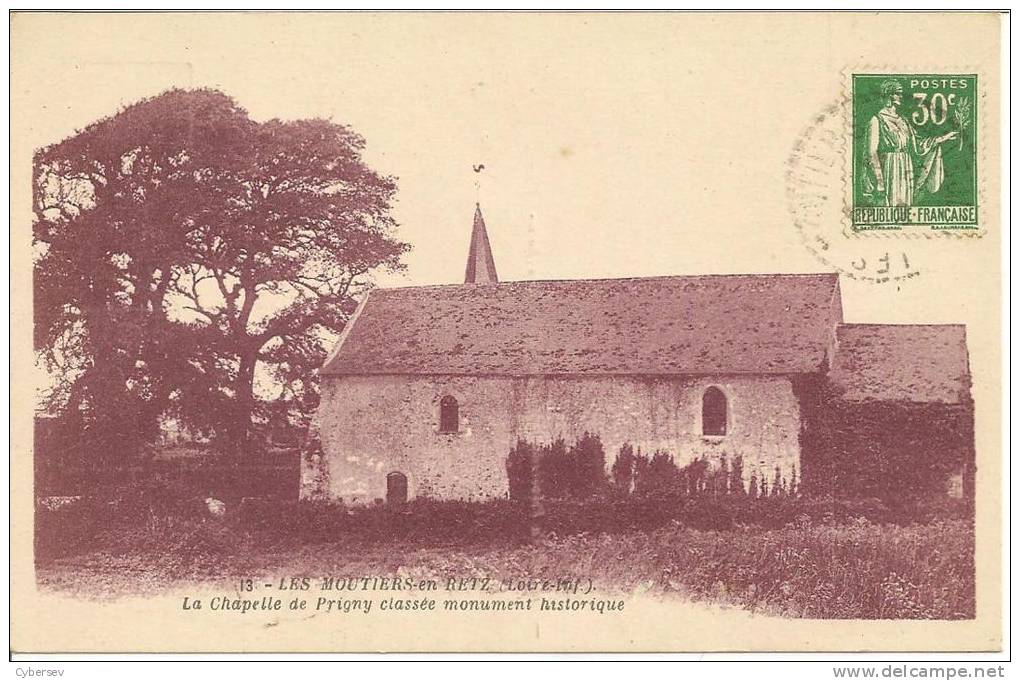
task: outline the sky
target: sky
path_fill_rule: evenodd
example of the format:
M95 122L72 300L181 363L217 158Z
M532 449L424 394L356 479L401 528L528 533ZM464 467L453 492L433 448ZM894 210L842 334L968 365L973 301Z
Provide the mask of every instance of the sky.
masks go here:
M788 200L788 159L813 119L843 96L846 68L878 58L903 61L939 43L944 64L996 62L996 40L962 40L963 29L998 36L997 19L987 16L930 17L922 24L908 15L640 15L264 14L185 14L18 15L13 20L13 96L22 131L12 155L14 189L30 176L22 164L32 149L58 140L130 103L172 87L214 87L232 96L257 119L327 117L350 126L367 139L366 160L380 172L396 176L398 236L412 245L405 273L377 278L385 286L458 283L463 277L475 201L481 202L501 280L556 279L746 272L811 272L832 270L802 244ZM910 257L925 276L887 286L843 280L847 319L866 321L959 321L974 307L961 288L977 279L992 287L999 276L983 264L997 244L987 239L950 248L924 240L910 244ZM932 302L931 287L962 291ZM832 198L844 190L838 173L829 178ZM832 218L833 237L840 237L838 211Z

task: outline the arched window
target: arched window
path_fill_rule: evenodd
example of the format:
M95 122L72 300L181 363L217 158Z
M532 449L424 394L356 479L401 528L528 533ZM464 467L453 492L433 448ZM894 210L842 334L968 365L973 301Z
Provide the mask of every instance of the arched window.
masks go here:
M727 428L727 400L725 395L719 388L712 386L704 390L702 406L702 427L703 435L710 436L725 436Z
M451 396L444 396L440 402L440 432L449 433L455 433L459 431L459 406L457 400Z

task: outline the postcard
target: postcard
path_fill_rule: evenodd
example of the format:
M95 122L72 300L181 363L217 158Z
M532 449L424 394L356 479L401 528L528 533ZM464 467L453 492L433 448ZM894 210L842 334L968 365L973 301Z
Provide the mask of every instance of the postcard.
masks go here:
M607 13L15 12L11 17L12 653L1000 651L1003 631L1001 252L1001 15L994 13Z

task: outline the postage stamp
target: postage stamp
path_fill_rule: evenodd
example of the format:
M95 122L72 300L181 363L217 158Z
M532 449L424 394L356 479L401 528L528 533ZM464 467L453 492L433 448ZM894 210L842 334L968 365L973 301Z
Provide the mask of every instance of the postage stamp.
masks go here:
M977 76L973 74L853 74L851 86L852 112L852 197L851 226L854 232L874 230L976 230L979 220L977 164Z

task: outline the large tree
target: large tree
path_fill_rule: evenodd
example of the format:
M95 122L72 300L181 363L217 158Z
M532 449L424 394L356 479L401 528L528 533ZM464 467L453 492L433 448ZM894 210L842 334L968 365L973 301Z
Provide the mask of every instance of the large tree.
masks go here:
M225 94L209 90L173 90L131 106L60 143L38 151L35 160L35 325L37 349L54 379L46 407L61 412L91 456L157 439L160 421L169 415L214 437L224 449L243 453L257 443L260 426L300 426L318 400L313 378L329 342L341 330L372 270L401 268L400 258L408 247L391 236L395 225L389 214L395 183L369 169L360 156L365 141L347 127L323 120L256 123Z

